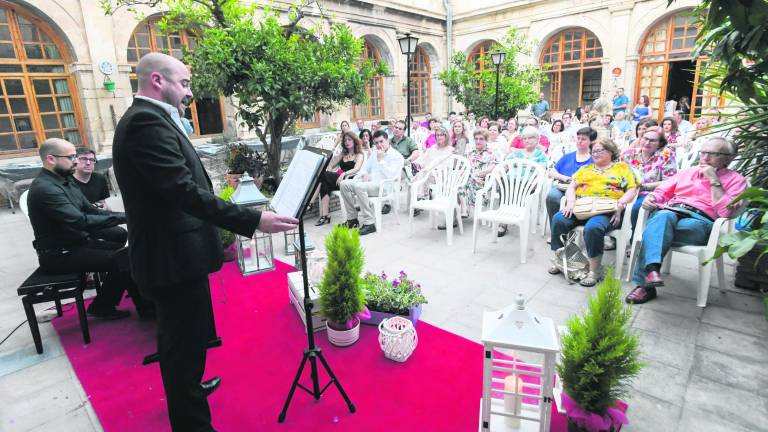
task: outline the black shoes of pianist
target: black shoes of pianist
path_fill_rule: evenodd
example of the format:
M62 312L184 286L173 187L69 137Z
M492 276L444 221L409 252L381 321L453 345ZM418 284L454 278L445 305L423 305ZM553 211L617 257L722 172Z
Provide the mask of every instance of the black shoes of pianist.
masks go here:
M95 308L92 303L87 310L88 315L105 320L117 320L126 318L130 316L130 312L126 310L121 310L113 307L111 308ZM141 307L137 307L137 312L140 318L145 319L152 319L156 318L156 312L154 306L150 303Z

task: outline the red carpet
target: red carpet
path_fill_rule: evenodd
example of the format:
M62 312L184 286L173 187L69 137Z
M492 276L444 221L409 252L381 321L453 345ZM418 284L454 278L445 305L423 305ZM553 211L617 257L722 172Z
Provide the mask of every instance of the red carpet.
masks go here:
M402 364L385 359L378 345L376 326L362 326L360 341L348 348L331 347L324 332L315 333L317 342L358 410L351 415L336 388L329 388L318 403L300 389L296 391L284 424L278 424L277 419L306 345L306 338L302 324L288 300L286 274L292 267L279 262L275 272L242 278L235 265L229 263L220 271L224 289L217 274L211 275L211 287L218 332L224 345L209 351L206 377L222 376L222 386L209 398L215 428L220 431L477 431L482 372L482 346L423 322L418 323L419 345L409 360ZM90 320L92 343L84 347L75 312L53 321L68 356L105 430L109 432L130 431L170 431L158 365L140 366L143 356L155 350L155 324L133 318L116 322ZM562 420L554 418L552 430L562 430ZM311 388L307 367L301 382ZM328 378L322 373L321 387Z

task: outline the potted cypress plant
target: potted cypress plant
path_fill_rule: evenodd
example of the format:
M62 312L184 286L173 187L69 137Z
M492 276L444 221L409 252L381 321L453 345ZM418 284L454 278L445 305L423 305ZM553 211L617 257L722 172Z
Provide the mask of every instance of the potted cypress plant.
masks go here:
M364 261L363 251L360 245L359 230L337 226L326 236L325 243L327 258L326 267L319 286L319 304L322 315L327 318L327 332L329 340L332 344L339 346L349 346L359 339L360 316L365 310L365 299L360 280L360 275L363 269Z
M563 385L562 403L568 417L568 432L604 431L617 432L628 420L622 411L617 408L617 401L626 395L630 379L636 377L643 365L639 359L639 337L630 332L628 323L631 317L631 309L624 306L620 281L614 277L613 269L609 269L605 278L598 286L596 293L590 297L587 310L583 315L571 317L568 322L567 332L562 339L562 354L557 370Z

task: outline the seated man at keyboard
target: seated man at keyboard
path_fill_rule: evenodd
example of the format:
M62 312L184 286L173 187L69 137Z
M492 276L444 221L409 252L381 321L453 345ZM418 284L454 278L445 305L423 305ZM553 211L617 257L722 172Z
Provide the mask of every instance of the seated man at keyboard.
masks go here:
M343 225L351 228L360 227L360 235L366 235L376 231L373 207L368 197L378 196L381 181L397 177L404 165L404 158L390 143L385 132L380 130L373 133L373 139L376 149L368 158L354 179L343 180L340 185L342 203L345 207L348 220ZM356 197L360 207L360 220L358 220L358 212L355 206Z
M125 214L102 210L92 205L74 182L72 175L77 159L74 145L62 139L50 138L40 145L39 152L44 167L31 185L28 196L28 213L33 229L35 238L33 245L38 255L41 271L48 273L106 272L107 276L97 290L97 295L88 308L89 315L110 320L124 318L130 315L128 311L116 309L124 290L128 290L140 316L145 317L154 317L154 305L140 296L130 276L127 255L122 244L103 240L95 236L99 231L125 223Z
M665 285L658 272L664 257L672 246L685 245L706 245L715 219L732 217L737 207L729 204L746 189L746 180L738 173L727 168L736 155L737 148L724 137L712 137L701 148L699 165L679 172L661 183L644 201L642 205L651 214L643 232L643 239L637 264L633 276L633 281L636 286L626 297L626 302L632 304L643 304L657 297L656 288Z

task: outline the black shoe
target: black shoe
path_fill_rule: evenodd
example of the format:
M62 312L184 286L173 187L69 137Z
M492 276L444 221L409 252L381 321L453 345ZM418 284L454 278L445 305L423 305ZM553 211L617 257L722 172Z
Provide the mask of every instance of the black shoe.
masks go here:
M504 236L507 234L508 230L507 226L500 226L498 231L497 233L497 237L499 237L499 238Z
M414 218L415 217L419 216L422 212L424 210L420 209L414 209L413 214Z
M203 390L206 397L210 396L221 384L221 378L217 376L211 379L201 382L200 386Z
M446 226L442 224L437 226L438 230L445 230L446 228ZM458 223L459 222L455 221L453 223L453 228L454 228L458 227Z
M371 225L364 225L360 227L360 235L365 235L376 232L376 228L374 224L369 224Z
M384 215L388 214L391 210L391 206L388 204L384 204L382 208L382 214Z
M327 224L329 224L331 220L329 216L321 216L317 221L315 225L315 226L319 226Z
M348 220L338 225L339 226L350 228L355 228L359 227L359 223L358 219L351 219L353 220Z
M126 318L130 316L130 311L120 310L114 308L110 310L100 310L89 308L88 315L101 319L108 320L117 320Z

